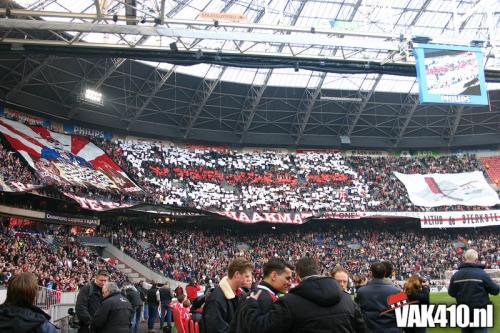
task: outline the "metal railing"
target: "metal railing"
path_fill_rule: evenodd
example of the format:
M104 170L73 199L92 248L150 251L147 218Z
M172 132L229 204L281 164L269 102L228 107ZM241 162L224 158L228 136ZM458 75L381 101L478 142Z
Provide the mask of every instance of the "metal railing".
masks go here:
M62 292L50 289L45 287L40 286L37 288L39 288L37 297L36 302L36 306L44 310L48 310L53 306L60 303L61 302Z

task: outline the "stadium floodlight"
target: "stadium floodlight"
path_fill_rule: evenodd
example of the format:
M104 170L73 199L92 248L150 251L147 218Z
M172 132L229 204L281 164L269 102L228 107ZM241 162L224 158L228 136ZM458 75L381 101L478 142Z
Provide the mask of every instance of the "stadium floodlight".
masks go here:
M362 102L362 98L358 97L347 97L329 96L321 96L321 100L333 101L348 102Z
M103 104L103 97L102 93L92 89L86 89L83 95L83 97L82 99L86 102L102 106Z

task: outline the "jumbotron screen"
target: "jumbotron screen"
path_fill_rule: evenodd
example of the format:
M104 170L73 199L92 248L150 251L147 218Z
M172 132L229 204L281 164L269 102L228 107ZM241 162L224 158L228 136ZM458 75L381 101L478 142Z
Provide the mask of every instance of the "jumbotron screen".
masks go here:
M459 105L488 105L488 98L485 81L483 59L483 55L481 49L477 48L431 44L421 44L414 47L414 54L416 59L417 77L420 91L419 95L420 103L458 104Z

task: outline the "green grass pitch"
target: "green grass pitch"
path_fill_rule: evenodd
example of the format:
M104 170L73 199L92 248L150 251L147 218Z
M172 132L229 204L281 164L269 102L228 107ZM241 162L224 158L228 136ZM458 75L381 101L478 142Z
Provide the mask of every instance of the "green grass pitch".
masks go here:
M494 304L494 328L489 329L489 333L500 333L500 295L496 296L491 296L490 294L490 298ZM430 296L431 303L438 304L451 304L455 303L455 299L450 297L447 293L431 293ZM460 333L460 328L431 328L426 331L429 333Z

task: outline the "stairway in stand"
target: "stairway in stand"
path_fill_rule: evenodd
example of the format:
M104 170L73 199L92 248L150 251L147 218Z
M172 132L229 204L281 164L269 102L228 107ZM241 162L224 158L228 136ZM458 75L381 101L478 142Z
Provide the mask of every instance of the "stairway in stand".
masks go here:
M119 261L116 262L118 263L114 266L117 268L124 274L125 274L132 283L134 283L138 282L142 280L146 280L146 278L134 270L123 263Z

